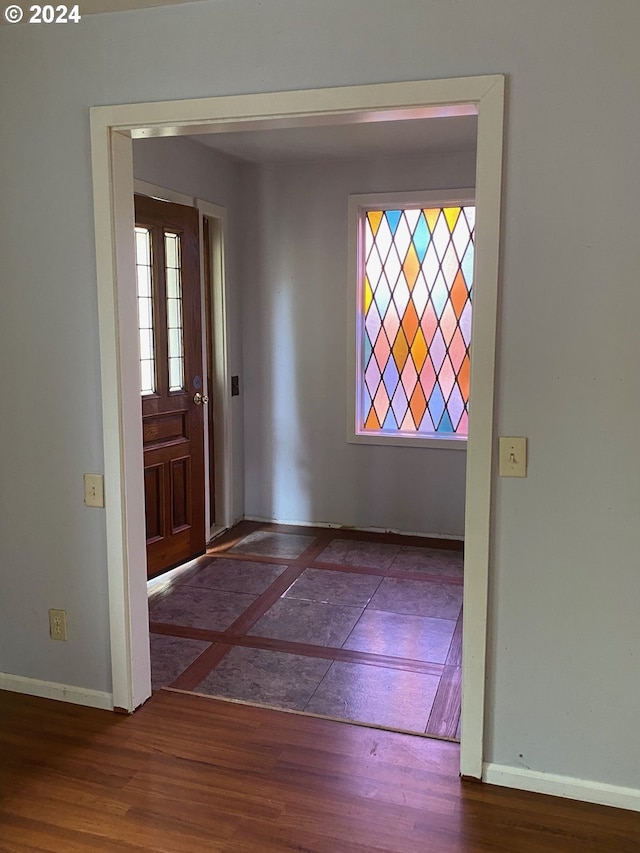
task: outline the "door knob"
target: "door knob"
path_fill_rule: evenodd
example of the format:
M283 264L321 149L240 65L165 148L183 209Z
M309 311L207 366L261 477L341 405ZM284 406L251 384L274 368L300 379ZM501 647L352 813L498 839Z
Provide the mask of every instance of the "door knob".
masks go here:
M209 399L207 395L202 395L198 392L196 392L193 397L193 401L196 405L200 405L208 403Z

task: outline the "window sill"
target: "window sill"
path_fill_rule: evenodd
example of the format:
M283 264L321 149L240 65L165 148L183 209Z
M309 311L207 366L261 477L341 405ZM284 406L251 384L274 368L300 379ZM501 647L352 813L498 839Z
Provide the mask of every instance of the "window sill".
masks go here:
M398 433L393 435L386 433L368 432L352 433L347 438L349 443L356 444L383 445L405 447L417 447L446 450L458 450L467 451L467 438L451 436L444 437L432 436L419 437L411 434Z

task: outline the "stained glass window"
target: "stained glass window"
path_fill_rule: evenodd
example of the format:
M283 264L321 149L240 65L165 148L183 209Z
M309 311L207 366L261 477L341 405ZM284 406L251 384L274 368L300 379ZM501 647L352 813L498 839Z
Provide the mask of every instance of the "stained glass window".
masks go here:
M410 209L366 210L363 223L364 280L361 284L360 308L362 321L360 395L361 433L390 433L418 437L466 437L468 428L471 322L473 280L475 207L470 205Z

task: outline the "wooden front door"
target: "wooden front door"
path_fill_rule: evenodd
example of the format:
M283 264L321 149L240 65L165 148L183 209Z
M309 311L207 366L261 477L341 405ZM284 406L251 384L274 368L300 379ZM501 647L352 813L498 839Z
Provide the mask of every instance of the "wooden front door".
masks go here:
M137 285L140 338L140 360L147 552L147 573L150 578L205 551L204 486L204 441L203 410L207 401L203 396L202 369L202 342L198 213L196 209L136 195L135 200Z

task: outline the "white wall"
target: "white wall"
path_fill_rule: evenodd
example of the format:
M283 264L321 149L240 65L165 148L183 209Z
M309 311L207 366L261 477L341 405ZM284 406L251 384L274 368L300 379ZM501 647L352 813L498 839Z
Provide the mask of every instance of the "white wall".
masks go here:
M243 278L245 290L245 333L246 515L263 518L299 522L325 522L365 528L386 528L437 535L463 536L466 457L465 451L347 444L347 336L348 194L358 193L466 187L475 185L475 151L442 156L256 166L244 170L246 250L243 254Z
M228 230L225 252L227 271L228 357L229 375L242 374L242 295L239 268L241 245L239 238L242 232L240 166L237 161L184 138L154 138L133 140L134 177L138 179L219 205L227 210ZM242 398L234 397L231 401L231 410L233 493L233 518L237 520L244 516L244 435Z
M496 414L500 433L530 436L530 471L527 480L497 481L493 516L486 759L494 763L639 788L640 650L640 454L636 451L640 354L637 228L640 217L640 163L637 152L640 7L635 0L618 0L604 8L600 0L540 0L536 3L416 0L323 0L322 4L292 0L215 0L184 6L85 18L79 25L0 27L3 118L0 128L2 311L0 317L1 541L0 670L102 690L110 685L104 513L82 505L82 471L102 470L102 428L88 122L89 105L491 73L508 74L501 303ZM47 607L68 609L70 641L54 644L47 636Z

